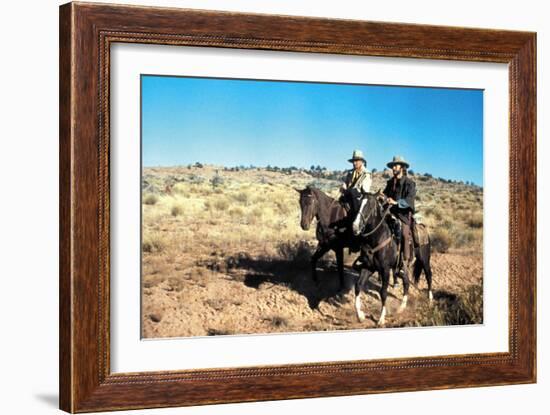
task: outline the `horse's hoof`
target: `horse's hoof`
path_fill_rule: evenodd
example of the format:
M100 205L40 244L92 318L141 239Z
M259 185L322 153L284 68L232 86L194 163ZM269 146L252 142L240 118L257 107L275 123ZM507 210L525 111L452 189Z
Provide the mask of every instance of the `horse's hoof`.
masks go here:
M385 324L385 319L387 311L385 305L382 310L381 315L379 319L377 324L379 327L383 327Z
M400 306L397 311L398 314L402 313L405 309L407 305L408 300L408 296L406 294L403 298L403 299Z

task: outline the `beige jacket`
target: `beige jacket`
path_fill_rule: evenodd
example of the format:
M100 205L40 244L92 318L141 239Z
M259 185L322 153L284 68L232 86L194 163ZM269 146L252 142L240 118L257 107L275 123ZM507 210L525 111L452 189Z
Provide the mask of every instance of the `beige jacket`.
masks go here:
M359 174L359 175L354 178L354 174L355 170L353 169L348 171L344 179L344 183L342 185L341 191L343 191L351 188L355 188L359 190L363 194L370 192L372 181L371 173L364 168Z

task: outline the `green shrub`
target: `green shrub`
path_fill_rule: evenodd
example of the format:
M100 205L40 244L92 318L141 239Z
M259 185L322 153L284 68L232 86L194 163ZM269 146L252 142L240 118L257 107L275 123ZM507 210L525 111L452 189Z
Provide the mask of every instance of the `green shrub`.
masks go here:
M416 321L413 324L417 326L447 326L452 325L483 324L483 287L480 285L471 285L455 294L447 292L436 293L433 306L426 304L422 307L418 309Z
M441 220L443 216L441 209L437 207L431 206L426 206L424 209L424 211L425 215L430 216L436 219L437 220Z
M450 232L444 228L437 228L431 235L431 243L434 250L441 253L446 253L451 246L452 240Z
M219 198L221 199L216 199L213 204L214 208L221 211L226 210L229 206L229 202L225 199Z
M224 211L229 207L229 203L227 199L223 198L217 198L213 200L206 200L205 205L206 209L211 210Z
M213 188L216 188L220 186L224 183L224 179L218 174L216 174L210 181L212 185Z
M243 204L246 205L248 204L250 199L249 194L244 191L242 191L240 192L232 195L232 196L234 200Z
M483 226L483 215L480 213L475 213L477 214L473 214L467 219L466 223L472 228L482 228Z
M164 251L166 247L166 243L160 234L145 234L142 241L142 251L149 253L158 253Z
M146 194L143 198L143 203L147 205L155 205L158 201L158 197L156 194L148 193L150 194Z
M228 211L229 215L233 218L242 218L244 215L244 210L240 207L237 206L232 208Z
M444 219L440 226L448 230L451 230L454 226L454 224L452 220L448 219Z
M476 237L475 233L470 230L464 230L462 231L458 231L454 233L453 238L453 242L456 247L462 247L467 246L471 244L475 241Z
M301 240L296 242L282 242L278 244L277 249L279 256L283 259L287 261L292 262L294 267L299 268L306 268L310 266L310 261L312 253L310 244L306 241Z
M183 207L180 205L173 205L171 209L171 212L172 216L176 217L182 215L183 213Z

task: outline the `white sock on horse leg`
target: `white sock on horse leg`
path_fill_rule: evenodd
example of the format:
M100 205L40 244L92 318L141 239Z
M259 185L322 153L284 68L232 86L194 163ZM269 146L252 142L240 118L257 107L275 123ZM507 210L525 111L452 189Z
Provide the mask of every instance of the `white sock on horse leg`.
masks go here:
M383 326L385 323L386 312L386 308L387 307L383 306L380 318L378 322L379 327L380 326Z
M361 322L365 319L365 315L361 308L361 293L359 293L355 298L355 304L356 314L359 321Z
M401 312L406 308L408 300L408 296L406 295L405 295L402 300L401 304L398 310L398 312Z

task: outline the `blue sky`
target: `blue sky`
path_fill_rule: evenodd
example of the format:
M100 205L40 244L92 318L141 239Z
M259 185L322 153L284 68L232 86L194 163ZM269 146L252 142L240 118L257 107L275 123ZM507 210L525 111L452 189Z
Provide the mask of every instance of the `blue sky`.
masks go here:
M386 163L396 154L404 156L415 171L449 179L470 181L483 186L483 91L458 89L245 80L154 76L142 75L142 154L144 166L175 166L197 162L229 166L245 165L290 167L307 167L317 165L339 170L350 168L349 159L354 149L361 149L366 156L369 168L383 169Z

